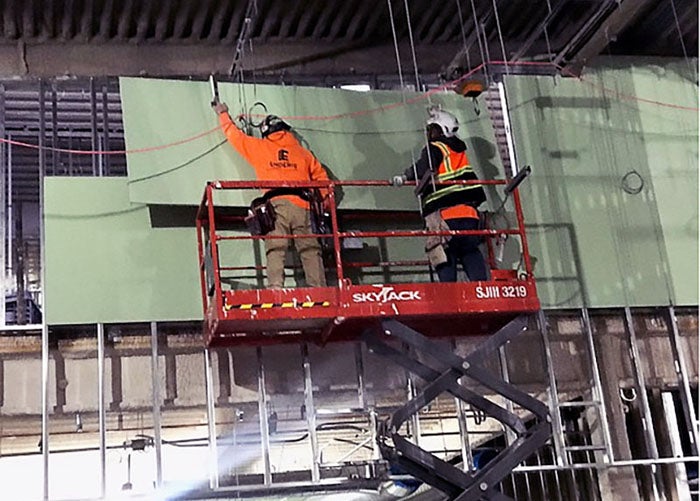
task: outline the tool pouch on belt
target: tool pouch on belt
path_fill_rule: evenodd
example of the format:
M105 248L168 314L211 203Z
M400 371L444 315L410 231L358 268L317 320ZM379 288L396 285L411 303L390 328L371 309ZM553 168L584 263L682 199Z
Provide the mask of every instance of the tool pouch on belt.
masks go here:
M450 238L449 236L431 235L426 238L425 251L431 265L435 267L448 261L444 246L446 245ZM426 229L429 231L446 231L450 229L441 216L439 210L426 216L425 219Z
M261 235L265 235L274 229L275 225L276 213L272 204L266 197L260 197L253 200L248 211L248 215L245 219L245 223L250 233L255 236Z

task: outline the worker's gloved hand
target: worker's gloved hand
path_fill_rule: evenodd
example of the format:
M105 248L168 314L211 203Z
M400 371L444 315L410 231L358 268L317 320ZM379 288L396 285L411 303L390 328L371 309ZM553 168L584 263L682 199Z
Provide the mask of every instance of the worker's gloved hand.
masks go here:
M398 187L402 186L405 182L407 179L405 175L400 175L398 176L393 176L390 181L393 186Z
M226 104L219 101L216 101L212 102L212 107L215 113L218 115L222 113L228 112L228 107Z

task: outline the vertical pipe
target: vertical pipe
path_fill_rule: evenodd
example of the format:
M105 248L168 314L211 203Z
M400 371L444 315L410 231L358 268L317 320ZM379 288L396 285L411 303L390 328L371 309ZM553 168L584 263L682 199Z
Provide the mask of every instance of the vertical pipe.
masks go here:
M43 483L43 499L49 499L49 433L48 429L49 411L49 383L48 379L49 365L49 333L45 313L42 317L42 437ZM44 82L40 78L39 83L39 133L38 144L40 148L39 153L39 195L40 229L41 279L42 291L45 284L45 226L44 195L43 182L45 169L44 160L44 113L45 109L44 92Z
M103 122L103 148L106 152L110 150L110 136L109 132L110 126L109 121L108 98L108 90L107 85L103 85L102 90L102 100L103 112L102 116ZM100 164L103 168L100 173L100 176L110 175L110 155L99 155L102 160Z
M568 457L564 451L564 447L565 443L563 433L563 427L559 410L559 400L553 358L551 352L551 347L548 330L547 321L543 310L538 311L538 325L542 335L549 382L550 402L550 412L554 431L553 435L554 449L554 454L557 465L562 466L568 464Z
M647 448L652 459L658 459L658 451L647 393L645 380L641 363L641 357L630 307L626 306L624 309L627 328L629 339L630 350L639 396L641 400L643 425L644 431L648 441Z
M51 107L51 122L52 126L51 137L51 144L52 148L51 153L51 172L54 176L57 174L56 170L58 163L58 153L55 149L59 147L58 142L58 138L57 125L58 121L57 98L56 82L52 84L51 94L52 98Z
M680 397L685 420L689 429L687 430L691 446L691 455L697 455L698 451L698 438L697 417L690 388L689 380L684 352L680 343L680 338L677 319L674 307L669 305L668 312L671 327L669 331L672 350L674 356L676 367L676 371L679 378L681 386Z
M91 118L91 147L92 151L98 150L97 114L97 103L95 79L94 77L90 77L89 84ZM92 165L92 175L94 176L98 175L98 155L91 155ZM101 177L101 172L99 174Z
M358 399L360 408L365 409L367 404L366 399L366 390L364 380L364 369L362 347L362 343L358 342L355 345L355 361L358 395Z
M307 343L301 344L301 349L304 377L304 390L307 426L309 434L312 458L312 482L316 483L320 481L320 473L318 440L316 428L316 415L313 397L313 384L311 374L311 369Z
M268 421L268 403L266 391L264 363L263 364L262 348L258 346L256 350L258 365L258 403L259 421L261 437L261 451L263 456L264 472L264 486L270 486L272 482L271 474L270 453L270 447Z
M5 224L1 224L0 249L0 327L5 326L6 298L6 270L7 256L6 252L8 229ZM6 159L6 143L0 143L0 222L7 222L7 213L8 199L6 196L7 185L6 180L7 176ZM6 134L5 125L5 88L3 84L0 84L0 138L4 139Z
M209 445L209 487L214 490L219 488L218 461L216 427L216 415L214 401L213 376L212 361L211 362L212 352L207 347L204 351L205 369L205 379L207 406L208 441Z
M641 401L642 411L642 423L647 441L647 449L652 459L659 459L658 451L646 386L641 360L641 354L639 350L635 329L630 307L626 306L624 309L626 325L629 339L630 353L632 360L639 397ZM661 477L661 469L654 464L651 465L652 481L654 498L659 500L659 491L663 492L663 480Z
M11 266L14 261L13 243L14 235L14 226L12 223L14 219L13 211L14 211L13 188L12 175L13 171L12 156L12 145L8 143L7 148L7 219L5 223L7 231L7 260L6 258L7 267L4 271L5 273L4 277L10 276L12 272ZM8 140L12 139L11 134L8 134Z
M156 456L156 489L162 488L162 448L161 425L161 400L158 355L158 335L157 322L153 321L150 325L151 335L151 366L153 410L154 444Z
M609 463L614 461L614 453L612 447L612 442L607 412L599 366L588 309L585 306L582 310L582 315L586 337L586 341L590 356L592 374L594 385L594 393L593 400L598 401L598 413L603 435L605 450L604 462Z
M44 322L42 325L42 371L41 375L42 393L42 432L41 445L43 472L43 500L49 500L49 444L48 421L49 417L48 413L49 399L48 393L49 389L48 375L49 369L49 354L48 327Z
M104 324L98 322L97 327L97 344L98 386L98 414L99 436L99 498L104 499L106 492L106 423L105 400L105 349Z

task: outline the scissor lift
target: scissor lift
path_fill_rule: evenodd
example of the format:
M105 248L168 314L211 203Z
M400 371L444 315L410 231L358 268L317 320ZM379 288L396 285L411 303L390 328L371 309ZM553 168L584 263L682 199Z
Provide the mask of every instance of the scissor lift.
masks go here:
M550 437L549 415L544 404L513 386L493 376L479 364L487 354L495 352L525 328L528 316L540 310L529 257L520 202L517 189L512 192L517 228L430 232L423 230L341 231L345 215L337 210L334 192L337 187L361 187L377 189L390 184L385 181L275 182L265 181L216 181L207 184L197 216L197 228L203 304L205 344L210 347L308 342L320 343L362 339L372 351L403 366L426 382L426 388L379 427L378 442L384 458L408 473L442 490L452 499L507 499L497 488L500 481ZM220 265L219 245L226 240L263 240L271 237L242 234L244 213L216 206L215 195L230 190L257 190L275 188L325 188L329 192L330 233L310 236L287 235L283 238L317 238L330 240L335 278L334 285L320 288L288 288L277 290L255 287L224 290L222 274L264 275L263 265L230 267ZM355 284L348 279L341 245L344 239L416 237L450 234L476 234L485 236L491 277L489 281L444 283L432 281L382 284ZM418 447L400 434L401 424L445 391L497 420L514 432L516 439L484 468L475 472L465 472ZM494 240L505 235L514 235L519 238L522 255L523 270L497 270L494 255ZM460 385L461 378L471 378L532 415L535 424L527 427L518 415ZM491 336L467 357L459 357L433 341L434 337L477 336ZM389 263L368 263L364 265L418 266L428 270L427 262L395 262ZM401 352L391 345L390 339L396 339L413 349ZM430 356L434 363L428 365L411 355L411 351ZM505 184L505 181L483 181L482 184Z

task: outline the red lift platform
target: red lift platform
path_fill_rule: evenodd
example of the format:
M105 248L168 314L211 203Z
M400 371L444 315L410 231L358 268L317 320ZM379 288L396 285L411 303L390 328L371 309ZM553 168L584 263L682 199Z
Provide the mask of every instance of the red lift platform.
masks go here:
M382 319L400 317L402 322L428 336L454 336L477 335L494 332L520 314L539 311L540 306L532 273L519 197L516 189L513 194L517 228L432 232L422 230L342 231L345 215L337 210L334 192L339 187L377 188L391 185L386 181L346 181L285 183L260 181L220 181L208 183L197 216L198 239L205 322L205 341L208 347L306 341L322 342L357 339L364 328ZM331 240L333 270L336 285L322 288L286 288L278 291L261 288L224 290L221 274L264 275L264 266L228 267L220 264L227 257L221 255L220 244L227 240L261 240L269 237L226 233L223 228L243 230L243 215L219 210L215 203L215 193L231 190L253 190L275 188L324 188L329 190L330 233L312 236ZM430 281L427 261L359 263L361 267L410 267L425 274L425 281L418 283L353 284L347 277L347 267L357 267L358 263L345 263L342 248L343 239L424 237L408 239L407 244L422 248L426 235L477 234L485 236L492 279L488 281L444 283ZM516 235L521 243L523 268L519 274L514 270L497 270L494 255L494 241L507 235ZM481 181L481 184L505 184L507 181ZM392 221L408 214L397 212ZM251 256L255 253L252 244L249 251ZM285 238L309 238L289 235Z
M373 353L399 364L425 381L425 387L403 406L378 424L377 443L384 459L399 469L443 491L450 500L506 500L498 484L518 465L551 437L551 425L546 405L493 374L481 364L488 355L500 349L526 328L528 315L540 309L529 255L517 183L505 189L513 196L517 227L466 231L385 230L343 230L355 216L366 216L376 227L380 212L361 214L337 211L336 188L380 189L391 185L386 181L341 181L296 183L216 181L208 183L196 218L206 346L213 347L299 342L322 343L345 340L363 340ZM309 236L286 235L277 238L319 238L330 242L326 265L335 285L321 288L292 288L276 290L264 289L264 266L222 266L224 242L249 241L246 252L263 262L260 240L275 237L244 234L244 213L215 205L215 195L230 190L252 190L277 188L320 188L329 192L330 232ZM417 446L402 434L405 422L445 391L511 429L516 438L481 470L467 472ZM442 283L432 281L427 261L364 261L344 259L343 240L407 238L422 250L426 235L482 235L486 242L491 281ZM510 235L520 240L522 270L499 270L496 265L494 242ZM429 339L433 336L489 335L471 354L462 358ZM522 416L465 387L461 382L469 378L530 414L532 422L527 427ZM352 283L350 269L367 268L387 270L390 283L367 284ZM421 270L425 280L399 284L393 281L392 270ZM383 220L389 226L409 214L398 212ZM411 349L398 351L391 340L399 340ZM483 181L479 184L505 185L507 181ZM426 365L418 354L432 358L432 365ZM472 181L452 184L476 184Z

